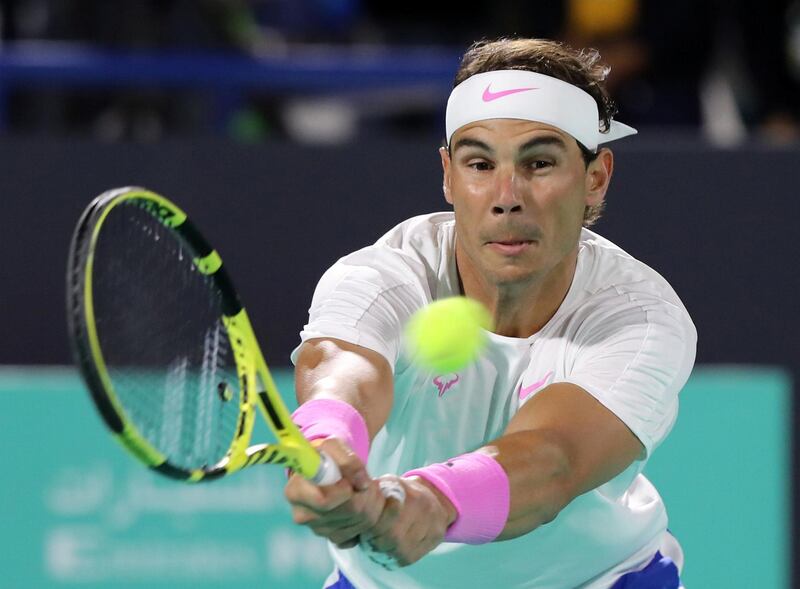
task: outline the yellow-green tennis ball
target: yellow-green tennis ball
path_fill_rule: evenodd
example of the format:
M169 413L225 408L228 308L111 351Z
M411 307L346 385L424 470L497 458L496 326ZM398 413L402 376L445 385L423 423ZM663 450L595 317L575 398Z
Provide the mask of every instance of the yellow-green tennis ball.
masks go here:
M451 297L436 301L421 309L412 316L406 328L406 337L417 362L443 374L460 370L477 358L486 342L486 330L491 329L491 318L487 309L478 301L464 297Z

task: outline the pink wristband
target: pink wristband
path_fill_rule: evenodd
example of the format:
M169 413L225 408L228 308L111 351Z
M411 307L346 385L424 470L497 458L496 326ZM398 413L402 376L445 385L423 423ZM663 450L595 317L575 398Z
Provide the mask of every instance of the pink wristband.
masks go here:
M456 520L449 527L445 536L446 541L470 544L482 544L494 540L504 528L508 517L510 506L510 491L508 477L499 463L492 458L482 453L472 452L453 458L442 464L434 464L405 473L403 477L420 476L433 485L453 503L457 513Z
M346 443L366 465L369 449L369 435L365 421L358 411L349 404L343 401L332 399L312 399L299 407L292 415L293 420L300 430L309 441L322 438L335 437Z

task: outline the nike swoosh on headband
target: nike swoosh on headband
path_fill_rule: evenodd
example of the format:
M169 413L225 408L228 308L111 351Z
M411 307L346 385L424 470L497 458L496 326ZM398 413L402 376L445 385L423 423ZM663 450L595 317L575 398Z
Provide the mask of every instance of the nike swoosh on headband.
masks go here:
M536 87L516 88L495 92L491 92L490 88L491 84L488 84L483 93L482 98L484 102L490 102L508 95L537 89Z
M601 133L598 106L591 94L576 86L554 77L525 70L495 70L470 76L453 89L448 100L445 116L445 126L447 141L451 140L457 129L473 122L492 119L515 119L539 122L550 125L570 135L592 152L596 152L599 145L634 134L636 130L615 120L611 121L607 131ZM514 97L509 95L536 89L536 95ZM492 88L501 89L492 92ZM506 96L507 100L498 100Z

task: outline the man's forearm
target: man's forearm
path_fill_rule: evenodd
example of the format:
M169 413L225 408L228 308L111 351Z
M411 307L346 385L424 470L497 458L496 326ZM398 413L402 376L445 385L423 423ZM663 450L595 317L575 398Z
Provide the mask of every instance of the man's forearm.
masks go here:
M554 519L563 508L574 498L573 467L563 442L548 432L536 431L522 431L505 435L480 450L496 459L509 478L510 500L509 514L505 527L496 540L504 540L523 535Z
M473 496L477 485L486 485L489 478L500 476L499 482L481 490L479 512L495 503L495 514L504 503L507 507L507 518L496 527L503 530L493 540L510 539L527 533L555 518L558 513L574 496L571 491L569 463L561 445L549 435L539 432L528 431L508 434L477 450L456 460L470 459L470 455L484 455L483 462L491 466L485 457L491 458L494 462L493 470L458 475L455 469L441 469L441 465L433 465L427 469L436 469L425 475L426 469L421 469L420 482L432 490L448 516L448 525L453 524L458 517L475 517ZM497 497L492 493L505 493L509 497ZM467 513L459 513L457 506L464 508ZM444 466L451 466L454 461L445 461ZM486 518L486 514L477 516ZM465 476L470 478L458 480Z
M336 399L348 403L358 411L366 422L371 440L383 426L391 412L393 387L391 368L383 357L373 351L337 340L325 340L307 341L300 350L295 373L295 383L298 402L302 404L312 399Z

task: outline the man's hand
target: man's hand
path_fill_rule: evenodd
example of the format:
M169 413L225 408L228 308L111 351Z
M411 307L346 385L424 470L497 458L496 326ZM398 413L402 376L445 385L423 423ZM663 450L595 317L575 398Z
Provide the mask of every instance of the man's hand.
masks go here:
M387 501L378 521L367 531L362 532L364 540L370 544L375 550L392 556L400 566L407 566L417 561L434 549L443 541L446 530L456 517L455 507L435 488L420 477L411 477L406 479L392 475L385 475L379 479L394 481L403 486L405 493L405 501L402 505L394 500Z
M370 479L363 464L353 451L338 439L330 438L317 445L319 450L325 452L340 468L342 479L333 485L325 486L318 486L297 475L292 475L285 487L285 495L292 507L293 519L295 523L308 526L316 535L327 538L340 548L349 548L358 544L359 535L373 527L378 520L386 502L380 490L378 481Z

